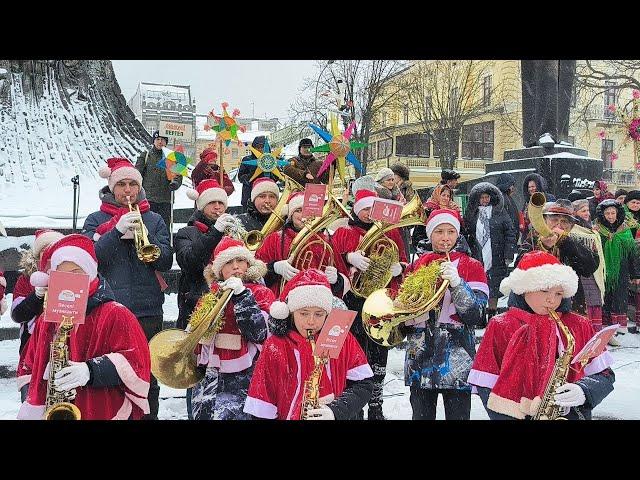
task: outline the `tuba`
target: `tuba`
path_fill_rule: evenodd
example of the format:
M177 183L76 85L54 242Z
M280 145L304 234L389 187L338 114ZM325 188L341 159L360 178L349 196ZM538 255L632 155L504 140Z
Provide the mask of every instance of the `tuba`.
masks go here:
M285 222L281 214L283 208L286 204L291 193L305 189L296 181L285 175L285 186L281 194L279 202L273 210L271 215L261 230L254 230L247 232L244 238L245 247L254 253L261 245L268 234L280 229Z
M436 308L440 303L449 285L448 280L443 280L438 287L440 276L440 265L445 259L432 262L420 268L406 277L403 282L395 299L391 298L389 289L384 288L376 290L368 296L364 303L362 311L362 320L365 332L375 343L387 347L394 347L403 341L405 335L402 330L402 324L406 321L416 318ZM447 261L451 261L447 251Z
M321 238L318 234L324 229L340 218L346 216L350 218L350 214L339 200L329 190L328 195L328 200L323 210L322 216L313 219L313 220L306 222L304 227L299 231L293 239L290 248L289 263L299 270L305 270L310 268L314 265L318 265L318 268L329 265L333 267L333 250L330 244ZM314 252L313 248L319 245L323 252L318 256L318 249ZM283 278L281 284L281 291L286 282Z
M160 249L157 245L149 243L147 229L143 222L138 206L133 207L129 196L127 196L129 211L134 211L138 213L139 217L139 223L134 230L134 239L137 255L140 260L145 263L150 263L158 259L161 253Z
M357 250L362 251L371 261L369 268L363 272L357 270L353 275L351 281L351 291L364 299L376 290L385 288L393 278L390 269L391 265L399 261L399 253L397 245L385 236L385 233L393 229L426 223L427 218L419 196L415 195L413 199L403 207L399 223L391 225L385 225L374 220L373 225L360 241Z
M68 340L70 333L74 326L72 322L72 317L63 316L63 320L50 344L50 364L46 398L44 420L81 420L81 413L77 406L72 403L75 394L71 391L59 391L55 388L54 383L55 375L62 369L69 365L69 353Z
M553 310L549 310L549 316L555 321L567 340L567 347L562 355L555 362L553 371L547 383L543 396L535 414L533 416L533 420L567 420L562 416L561 407L554 403L553 398L557 389L565 383L569 372L571 360L575 346L575 339L566 325L561 320L558 314Z
M231 298L232 291L228 289L215 291L204 295L189 320L188 331L177 329L168 329L158 333L149 342L149 347L151 358L151 370L154 376L162 383L172 388L182 389L191 387L200 381L204 375L197 367L194 349L201 339L213 337L224 325L224 310Z

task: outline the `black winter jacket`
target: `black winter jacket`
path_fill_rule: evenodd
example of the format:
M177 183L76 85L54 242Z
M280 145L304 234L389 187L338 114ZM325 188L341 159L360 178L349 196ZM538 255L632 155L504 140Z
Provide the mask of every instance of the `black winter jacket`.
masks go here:
M504 207L503 195L497 187L487 182L480 182L473 187L469 195L469 203L464 216L464 228L466 237L472 253L472 257L483 263L482 248L476 237L477 222L479 213L480 197L483 193L488 193L491 199L492 213L489 221L492 258L492 268L504 269L506 274L505 259L512 260L517 250L517 240L516 231L508 214Z
M173 252L170 242L168 229L161 216L150 210L141 215L148 232L149 242L158 246L162 252L155 262L145 263L138 258L133 240L121 240L122 234L115 227L95 240L95 248L98 261L98 271L105 278L115 295L115 300L129 308L136 317L162 316L164 297L155 270L162 272L170 270L173 262ZM82 233L93 240L98 226L110 220L112 216L99 210L89 215L85 221ZM102 201L117 204L106 186L101 192Z
M138 156L135 167L141 174L143 179L143 185L148 201L156 203L171 203L171 194L172 190L169 186L173 183L175 187L174 190L180 186L182 182L182 176L178 175L171 181L168 180L164 169L157 167L158 162L162 159L163 152L152 147L148 150L143 152Z
M181 269L178 287L178 304L179 314L176 327L182 329L186 327L188 319L196 305L199 298L209 290L207 283L203 275L204 269L211 259L212 253L222 238L224 234L213 227L214 221L210 220L199 210L195 210L188 222L187 226L182 228L177 232L174 243L177 262ZM199 222L208 227L207 233L202 233L194 222Z
M272 214L261 214L256 208L253 202L249 201L248 203L242 203L247 206L247 212L237 216L243 226L248 232L252 230L261 230L264 225Z

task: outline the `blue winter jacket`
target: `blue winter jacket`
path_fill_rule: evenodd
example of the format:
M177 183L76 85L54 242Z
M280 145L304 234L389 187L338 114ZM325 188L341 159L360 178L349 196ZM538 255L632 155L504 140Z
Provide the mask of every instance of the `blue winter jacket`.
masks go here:
M108 282L114 293L116 301L124 305L132 311L136 317L161 316L163 312L164 295L155 271L169 271L173 262L173 252L170 242L168 229L161 216L155 212L147 211L141 215L148 232L149 242L158 246L161 251L160 257L152 263L143 263L137 256L133 240L121 240L122 235L115 227L94 242L98 262L98 271ZM82 233L93 240L97 227L111 219L111 215L99 210L89 215L85 221ZM103 202L116 204L113 194L106 187L99 193ZM137 201L145 198L143 189Z

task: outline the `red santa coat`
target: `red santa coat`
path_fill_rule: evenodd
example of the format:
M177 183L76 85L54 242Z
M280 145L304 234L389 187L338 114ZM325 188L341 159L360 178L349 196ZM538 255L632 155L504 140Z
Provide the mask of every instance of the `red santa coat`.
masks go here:
M23 274L18 277L13 290L13 297L11 309L12 311L27 297L32 293L35 292L35 288L30 283L29 277ZM29 343L28 339L24 347L20 353L17 372L17 386L19 390L31 381L31 376L25 372L24 365L25 357ZM20 324L20 337L22 337L24 327L28 329L30 334L32 335L36 319L35 317L26 324Z
M492 389L487 406L492 410L520 419L535 414L555 364L556 358L564 352L566 347L566 339L550 316L530 313L512 306L506 313L494 317L488 326L475 358L468 379L469 384ZM574 313L563 313L560 318L574 336L575 344L572 359L576 356L595 333L591 324L587 319ZM606 350L591 360L582 368L579 362L570 366L567 383L574 383L586 375L591 375L601 372L613 364L612 355Z
M346 253L357 251L360 241L367 231L360 227L353 225L347 225L337 229L332 237L332 243L334 254L335 266L339 273L343 274L346 278L351 278L356 269L346 262ZM402 238L399 229L392 229L384 235L397 245L399 253L399 261L407 264L407 258ZM395 290L399 287L402 276L398 276L393 278L388 287Z
M79 408L83 420L113 420L140 419L144 413L149 413L148 395L150 376L150 355L146 338L137 318L124 306L114 301L109 301L94 308L85 319L85 323L74 327L69 338L69 359L78 363L106 355L114 365L123 384L115 387L95 388L89 386L76 388L77 393L74 403ZM18 414L18 419L42 419L45 409L48 380L48 373L46 369L50 355L50 343L53 339L58 324L43 321L40 315L29 343L23 369L23 374L30 374L32 379L26 401L22 405Z
M284 260L289 258L291 244L298 232L289 227L281 231L273 232L267 236L255 255L257 259L261 260L267 264L278 261ZM323 249L321 244L315 244L310 247L313 257L310 264L307 268L320 268L322 271L328 265L326 257L333 254L325 252L325 260L321 262L323 255ZM281 280L279 279L268 286L273 292L276 297L279 297ZM329 243L329 239L323 232L317 235L324 241ZM312 241L318 237L313 236Z
M233 299L225 307L225 318L223 327L212 340L211 344L202 344L195 348L198 355L198 364L216 368L222 373L237 373L250 367L256 354L262 347L249 341L242 335L235 318ZM271 304L275 299L273 292L262 284L246 282L245 287L251 291L266 321ZM211 292L218 292L219 284L214 282L211 286ZM234 348L239 343L240 349ZM225 344L232 348L224 348Z
M268 338L255 367L244 408L244 412L261 418L285 420L300 420L304 383L310 376L314 368L314 363L311 346L308 340L295 330L291 330L283 337L274 335ZM320 403L327 404L340 396L345 389L347 380L357 381L372 377L373 373L362 349L353 335L349 333L338 358L329 360L323 370L320 385Z

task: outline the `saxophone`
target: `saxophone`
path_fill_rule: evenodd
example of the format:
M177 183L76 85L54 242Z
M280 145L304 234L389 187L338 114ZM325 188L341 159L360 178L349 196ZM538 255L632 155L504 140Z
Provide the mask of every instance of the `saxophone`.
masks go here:
M557 388L564 384L568 376L571 360L575 345L575 340L568 328L561 320L556 311L550 310L549 315L557 322L558 326L567 339L567 347L565 351L556 361L550 378L545 389L541 402L532 420L567 420L561 414L561 408L552 400Z
M312 409L316 409L320 407L319 401L321 374L322 376L323 367L327 360L314 354L314 369L307 380L305 380L303 392L301 412L300 419L305 421L308 417L308 411ZM315 354L315 343L312 330L307 330L307 340L311 343L312 350Z
M50 345L50 366L44 416L45 420L81 420L81 413L77 406L71 402L75 397L75 391L59 391L55 389L54 382L55 375L62 369L69 365L69 351L67 343L70 333L73 328L72 317L63 316L63 320L60 325Z

